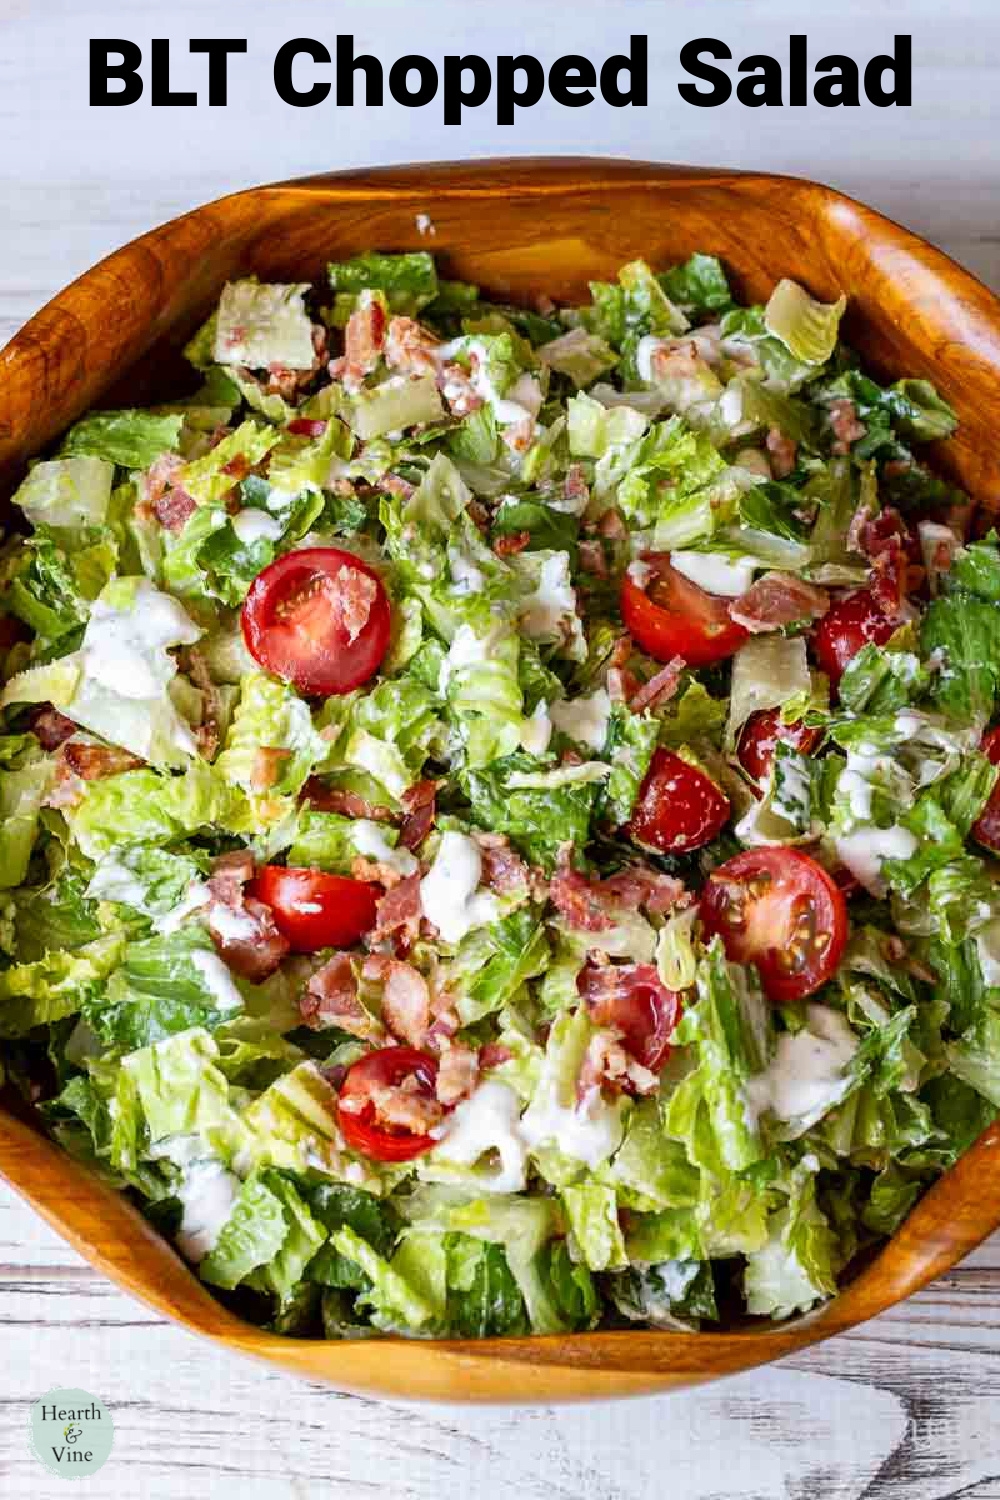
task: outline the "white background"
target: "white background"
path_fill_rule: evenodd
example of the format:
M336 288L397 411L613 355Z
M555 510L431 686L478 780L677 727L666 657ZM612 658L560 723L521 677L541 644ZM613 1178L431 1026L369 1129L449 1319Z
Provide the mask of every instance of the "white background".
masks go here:
M468 0L257 3L0 0L0 340L64 284L122 241L193 205L245 185L344 166L502 154L603 154L785 171L816 177L860 196L934 240L994 285L1000 285L999 8L988 2L849 0L821 9L775 0L715 0L711 6L639 0L483 4ZM1000 1500L997 1405L1000 1394L1000 1242L903 1308L792 1363L683 1397L580 1410L404 1409L337 1395L220 1355L153 1317L108 1286L0 1188L0 1493L45 1500L67 1492L29 1457L24 1431L30 1401L56 1383L92 1388L113 1410L118 1441L108 1467L73 1493L103 1497L346 1497L600 1500L710 1500L723 1496L899 1500L962 1496ZM568 50L597 62L627 48L630 31L649 35L650 104L645 109L561 108L547 99L501 130L489 102L446 129L439 100L420 110L284 106L274 92L270 69L279 44L299 34L333 44L339 30L388 65L403 53L533 53L547 64ZM786 57L788 33L807 30L811 58L844 51L863 64L901 31L913 35L913 105L908 109L693 108L678 97L680 45L705 33L727 41L736 60L753 51ZM186 55L190 36L247 36L249 55L231 59L229 107L89 109L88 38L174 38L173 86L207 90L206 59Z

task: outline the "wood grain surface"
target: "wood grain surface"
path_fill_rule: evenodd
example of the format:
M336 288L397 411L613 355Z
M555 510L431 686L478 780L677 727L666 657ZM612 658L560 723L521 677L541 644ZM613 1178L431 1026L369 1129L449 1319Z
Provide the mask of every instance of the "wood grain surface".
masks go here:
M611 1406L510 1412L450 1407L407 1408L345 1396L217 1352L159 1319L95 1274L0 1184L0 1493L50 1500L67 1492L28 1456L24 1432L28 1403L44 1390L72 1377L112 1405L118 1436L113 1460L98 1479L78 1482L81 1495L164 1497L337 1497L377 1491L396 1500L444 1494L488 1500L543 1497L727 1496L1000 1500L1000 1241L992 1242L898 1309L794 1359L696 1392ZM303 0L234 17L228 0L179 0L156 20L135 1L5 0L0 18L0 136L17 146L0 156L0 344L60 287L116 245L179 212L239 186L331 165L483 154L499 148L495 126L473 113L459 133L431 123L415 131L412 111L275 111L263 57L290 34L332 35L335 23ZM511 28L543 58L567 49L608 52L627 28L650 32L651 75L665 80L655 111L527 112L499 144L509 151L588 150L798 172L831 181L911 225L993 285L1000 286L1000 178L994 118L1000 55L1000 10L977 0L959 0L944 10L936 0L847 0L807 23L821 50L875 51L902 28L914 37L914 108L905 118L869 111L799 112L790 130L787 111L693 111L670 105L678 45L696 30L690 9L634 0L619 8L577 0L567 27L539 27L537 10L515 3L470 22L465 0L439 0L430 32L424 8L374 0L350 14L360 51L509 50ZM81 81L80 53L88 35L150 35L249 34L254 61L228 112L171 113L170 129L143 104L128 116L88 114ZM716 0L709 30L728 39L737 57L755 49L774 53L804 19L799 5Z

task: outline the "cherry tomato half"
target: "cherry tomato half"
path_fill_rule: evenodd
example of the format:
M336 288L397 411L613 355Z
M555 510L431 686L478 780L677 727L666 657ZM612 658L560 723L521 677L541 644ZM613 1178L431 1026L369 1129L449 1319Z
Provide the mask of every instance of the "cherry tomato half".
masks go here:
M1000 781L994 788L982 812L971 828L971 834L979 843L995 851L1000 851ZM981 743L981 750L993 765L1000 765L1000 725L986 732Z
M312 869L268 865L261 868L249 889L249 894L270 907L279 930L296 952L312 952L325 947L348 948L375 925L377 899L381 893L380 886Z
M806 755L811 754L821 738L821 730L808 727L801 723L785 724L781 722L779 709L756 711L747 720L740 735L737 752L740 763L750 776L759 783L763 783L768 777L774 756L776 743L780 740Z
M888 641L899 624L883 611L870 590L863 588L832 605L815 630L813 645L818 663L835 688L849 662L869 643L881 646Z
M251 585L242 609L242 628L248 651L265 670L292 683L305 695L323 697L349 692L373 676L384 658L390 639L390 606L382 582L369 567L352 554L333 548L306 548L283 555L258 574Z
M435 1099L437 1064L434 1058L412 1047L394 1046L369 1053L359 1059L349 1069L340 1090L337 1109L338 1125L348 1145L360 1153L379 1161L405 1161L429 1151L436 1143L433 1136L376 1123L376 1107L370 1099L372 1087L397 1087L409 1079L416 1080L416 1097ZM343 1108L344 1099L366 1098L369 1102L358 1112Z
M813 993L835 973L847 940L848 925L845 898L829 874L814 860L797 849L783 847L766 847L742 852L713 871L702 892L700 914L706 940L719 933L730 961L756 964L767 997L777 1004L798 1001Z
M671 1052L671 1037L681 1016L681 997L664 986L655 967L651 965L626 965L615 968L587 965L578 977L578 989L587 1002L588 1012L598 1026L615 1028L621 1034L624 1047L636 1061L653 1073L659 1073Z
M655 752L627 828L628 834L637 844L665 853L683 853L693 851L715 838L728 821L731 810L729 800L709 776L669 750L658 748Z
M621 591L620 606L624 624L643 650L658 660L668 662L679 656L690 666L704 666L731 656L748 638L748 632L729 617L728 600L704 590L671 567L668 554L648 554L641 560L654 571L645 591L625 575Z

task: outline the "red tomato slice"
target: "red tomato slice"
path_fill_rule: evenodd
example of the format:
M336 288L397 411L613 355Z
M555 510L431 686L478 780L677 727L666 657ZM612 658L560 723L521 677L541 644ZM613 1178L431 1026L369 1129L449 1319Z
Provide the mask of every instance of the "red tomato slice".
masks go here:
M382 894L379 886L308 868L291 868L269 865L261 868L249 889L250 895L270 906L279 930L296 952L312 952L325 947L348 948L376 924L376 899Z
M778 1004L801 1000L821 987L835 973L847 941L848 925L845 898L829 874L814 860L798 850L785 847L768 847L742 852L713 871L702 892L700 914L706 940L720 934L729 960L756 965L768 998Z
M1000 781L994 788L981 814L971 828L971 834L979 843L995 851L1000 851ZM981 750L993 765L1000 765L1000 725L986 732L981 743Z
M780 740L806 755L811 754L821 738L821 729L807 728L803 723L785 724L781 722L779 709L755 712L747 719L740 736L737 753L741 765L756 782L762 783L767 779L774 756L776 743Z
M627 829L634 842L662 853L684 853L697 849L717 836L729 819L731 808L728 798L706 774L669 750L658 748L654 754Z
M729 617L728 600L707 592L671 567L668 554L646 554L642 560L655 572L645 591L626 575L621 586L620 608L624 624L643 650L658 660L668 662L679 656L690 666L704 666L731 656L748 638L748 632Z
M372 1087L398 1087L408 1079L415 1079L418 1086L416 1093L425 1098L435 1098L437 1064L434 1058L412 1047L394 1046L366 1054L351 1066L340 1089L337 1111L338 1125L348 1145L360 1153L379 1161L405 1161L429 1151L436 1143L434 1137L376 1123L376 1106L370 1102L359 1112L343 1109L345 1098L370 1097Z
M870 590L864 589L856 592L834 604L816 627L812 645L818 662L835 688L848 664L866 644L885 645L899 624L884 613Z
M621 1034L624 1047L637 1062L654 1073L660 1073L671 1052L670 1039L681 1016L681 997L664 986L654 965L628 965L613 969L587 965L578 978L578 989L587 1001L588 1012L598 1026L615 1028Z
M289 434L316 439L322 436L325 432L328 424L326 420L322 419L296 418L289 422L286 429Z
M331 547L296 550L277 559L253 579L242 610L243 635L250 653L265 670L288 681L309 696L325 697L350 691L370 679L380 666L389 644L391 616L386 591L374 571L352 554Z

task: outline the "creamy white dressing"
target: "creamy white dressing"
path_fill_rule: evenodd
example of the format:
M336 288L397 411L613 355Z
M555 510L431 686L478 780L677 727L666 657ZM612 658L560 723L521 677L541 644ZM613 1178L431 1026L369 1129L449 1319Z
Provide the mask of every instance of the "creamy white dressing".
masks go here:
M623 1131L620 1109L604 1100L598 1085L589 1090L582 1099L569 1105L560 1101L557 1079L543 1067L543 1074L531 1103L521 1119L521 1134L531 1149L553 1144L561 1153L595 1168L613 1154L621 1143Z
M203 633L178 602L155 588L144 579L135 585L134 600L125 610L98 599L93 602L81 649L84 674L120 696L135 699L159 699L177 670L167 651L168 647L193 644Z
M230 1216L240 1188L240 1180L216 1159L205 1158L191 1162L185 1169L175 1193L182 1205L182 1217L176 1240L181 1253L191 1262L198 1263L214 1249L223 1228Z
M557 701L552 704L550 714L553 724L563 733L597 751L602 750L606 741L611 708L611 700L606 690L602 688L590 695L570 700Z
M556 551L543 559L534 591L523 600L519 609L520 621L527 634L533 638L548 639L560 636L563 621L576 616L576 597L571 578L569 553L565 551Z
M238 539L245 546L250 546L262 539L277 541L282 537L284 528L281 522L263 510L256 508L246 508L231 518L231 524Z
M477 1184L483 1191L503 1193L524 1191L526 1184L527 1145L519 1129L520 1101L514 1091L500 1080L487 1080L479 1085L468 1099L460 1103L442 1126L434 1132L440 1138L434 1157L462 1166L474 1167L486 1153L494 1154L500 1159L490 1169L479 1174Z
M190 960L220 1008L226 1010L237 1009L243 1007L243 999L225 963L213 952L202 950L192 953Z
M85 895L90 899L124 903L146 913L146 886L134 873L110 854L104 858L96 865Z
M748 1117L753 1125L761 1115L769 1114L785 1122L797 1122L804 1129L828 1110L843 1093L845 1084L844 1071L857 1050L858 1040L845 1019L828 1006L812 1003L806 1006L806 1026L796 1033L784 1032L778 1039L774 1055L765 1070L748 1080L743 1087Z
M206 882L192 881L180 903L172 910L154 921L154 928L163 935L176 931L191 914L209 904L212 898Z
M485 584L485 575L466 554L456 547L449 547L447 553L453 585L457 593L471 594L482 590Z
M452 674L457 670L465 667L484 664L489 658L490 638L479 638L469 625L462 623L457 631L441 664L438 683L438 691L442 696L446 693Z
M421 898L424 915L439 931L442 941L456 945L471 929L497 921L499 914L496 899L491 893L478 891L482 870L482 861L478 846L472 838L454 830L446 830L441 836L437 853L430 870L421 882Z
M255 920L250 913L234 909L222 902L215 901L210 915L212 927L222 940L234 942L253 940L258 936L258 928Z
M726 597L738 597L747 592L753 581L754 563L747 561L734 562L720 554L681 550L670 552L670 565L685 577L710 593Z
M641 380L648 385L654 383L652 368L654 358L659 349L665 346L664 340L652 335L647 335L642 337L636 347L635 356L636 370Z
M408 849L390 845L380 824L367 819L358 819L352 825L351 836L355 847L360 855L386 865L404 877L413 874L419 868L418 861Z
M887 859L909 859L917 848L917 840L911 832L897 825L884 830L873 827L866 827L835 839L834 843L839 860L872 895L879 896L885 894L886 886L880 874L882 862Z

